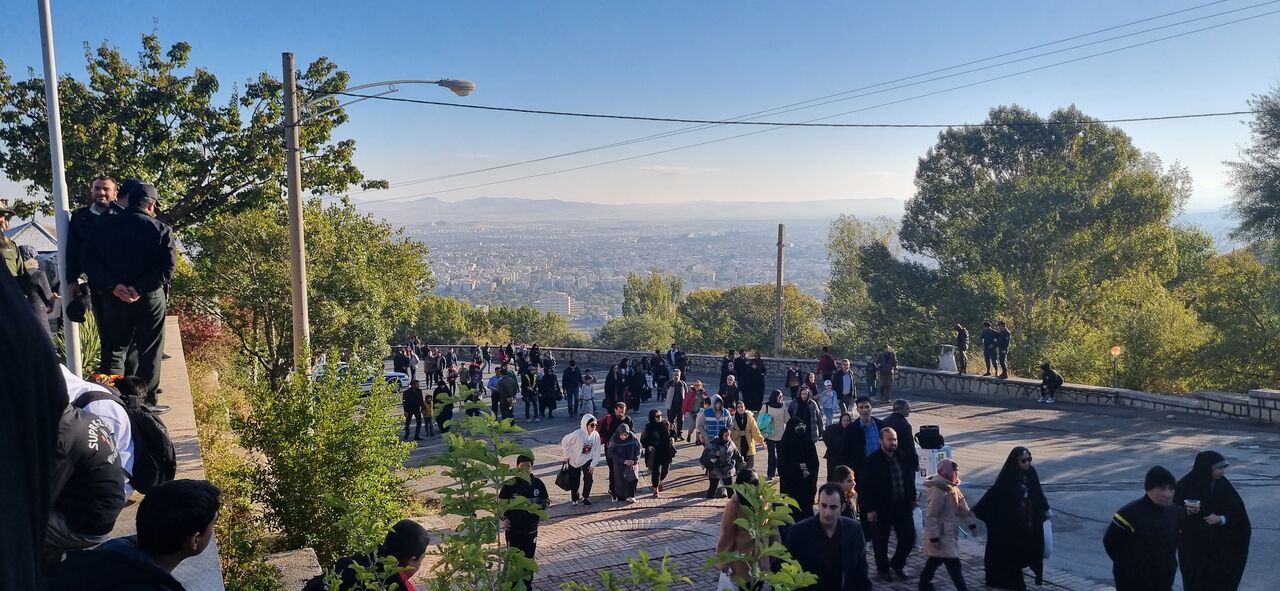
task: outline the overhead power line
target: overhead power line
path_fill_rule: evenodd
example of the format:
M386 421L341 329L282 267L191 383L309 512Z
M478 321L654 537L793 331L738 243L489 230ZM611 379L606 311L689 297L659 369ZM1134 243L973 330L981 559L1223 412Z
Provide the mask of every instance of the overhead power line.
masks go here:
M812 119L802 123L811 123L937 95L1089 59L1244 22L1280 13L1276 10L1207 26L1069 59L926 93ZM602 166L679 151L784 129L792 126L772 126L749 132L600 162L511 178L409 195L363 200L364 204L404 200L514 182Z
M541 110L475 105L339 92L340 95L410 103L494 111L570 117L657 122L692 123L714 125L837 128L939 128L962 127L998 127L1048 125L1060 124L1065 125L1080 123L1083 121L1064 121L1060 122L1032 121L993 123L969 123L947 124L917 123L841 123L785 122L738 120L712 120L572 112ZM1096 123L1115 123L1214 117L1258 113L1262 111L1239 111L1170 115L1101 120Z
M1218 0L1211 2L1128 22L1027 47L852 89L734 117L729 120L750 120L829 104L830 99L881 87L1047 47L1184 13L1223 3L1228 0ZM488 172L650 141L717 127L717 124L699 124L693 126L561 153L481 168L430 177L392 183L390 188L396 188ZM853 99L995 67L1124 37L1214 17L1271 3L1264 3L1208 15L1159 27L1038 55L1004 62L945 76L848 97L840 100ZM358 195L375 190L354 192Z

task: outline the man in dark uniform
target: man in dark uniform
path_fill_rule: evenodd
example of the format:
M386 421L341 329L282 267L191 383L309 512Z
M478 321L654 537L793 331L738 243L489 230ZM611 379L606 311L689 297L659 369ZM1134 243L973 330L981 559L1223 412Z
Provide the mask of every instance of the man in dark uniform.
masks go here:
M110 291L104 295L100 326L103 335L102 368L109 373L123 373L130 341L138 348L139 361L136 375L147 383L147 405L155 407L163 345L164 320L167 300L165 290L176 266L176 247L171 227L155 219L154 214L159 197L154 185L130 178L121 186L121 197L129 200L128 209L100 223L92 234L92 244L83 251L91 283L101 285Z
M16 243L9 239L5 233L10 229L9 217L17 213L9 205L8 199L0 199L0 266L5 274L14 280L16 286L16 280L22 267L22 261Z
M955 344L956 348L955 358L958 374L965 375L967 368L967 354L969 339L969 334L967 329L958 322L954 327L956 334Z
M1107 529L1103 541L1106 552L1113 562L1113 572L1117 591L1171 591L1178 567L1177 549L1182 518L1182 513L1173 503L1176 482L1172 473L1159 465L1147 471L1144 484L1146 495L1118 509Z
M521 551L530 561L535 559L536 544L539 520L539 515L523 509L504 511L502 523L508 545ZM517 466L528 478L518 477L501 488L498 497L502 499L513 499L521 496L545 511L550 502L546 487L542 481L532 474L534 458L521 454L517 459ZM532 573L524 581L525 590L531 589Z
M119 213L121 209L116 206L118 191L116 181L109 176L101 175L94 179L90 189L91 204L75 210L70 214L67 253L67 276L71 278L67 293L73 298L78 297L81 287L77 281L86 271L84 264L84 251L87 246L93 244L93 233L99 222ZM90 285L91 306L95 311L101 309L104 296L110 295L111 288L98 285Z
M983 346L984 360L986 367L986 371L982 376L991 376L993 368L998 369L996 354L996 346L997 334L990 322L983 322L983 329L980 334L980 339Z

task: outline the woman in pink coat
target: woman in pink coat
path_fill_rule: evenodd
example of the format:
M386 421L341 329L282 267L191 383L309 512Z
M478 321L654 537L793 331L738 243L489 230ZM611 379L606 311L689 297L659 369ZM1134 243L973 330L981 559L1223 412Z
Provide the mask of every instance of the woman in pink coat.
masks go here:
M931 581L939 565L945 565L957 591L967 591L959 558L959 539L960 527L966 525L972 533L976 535L976 522L959 487L958 466L947 458L938 463L937 474L928 478L925 482L927 493L927 506L923 520L923 548L927 561L920 575L919 590L934 590Z

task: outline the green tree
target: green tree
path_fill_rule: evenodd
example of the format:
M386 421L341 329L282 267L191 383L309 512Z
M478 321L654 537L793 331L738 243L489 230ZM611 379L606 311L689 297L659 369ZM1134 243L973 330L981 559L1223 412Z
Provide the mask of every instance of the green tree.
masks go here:
M650 271L647 278L635 273L628 273L623 289L623 316L648 315L665 318L674 318L677 306L683 294L683 280L673 275L661 273L655 269Z
M675 333L675 340L682 349L690 352L711 354L721 352L736 343L732 333L730 313L723 304L724 291L715 289L699 289L688 293L679 305Z
M756 284L734 287L727 290L696 290L680 305L677 326L681 332L676 341L694 345L691 350L707 353L715 353L731 347L766 352L773 350L775 328L776 288L775 284ZM783 354L789 356L812 356L829 342L818 323L822 310L822 303L815 298L804 293L794 284L785 284L783 291Z
M1253 388L1280 388L1280 366L1275 361L1280 358L1280 273L1273 262L1269 265L1261 262L1256 249L1246 249L1212 259L1208 266L1208 275L1201 285L1194 304L1202 320L1213 328L1199 356L1199 363L1207 375L1208 383L1238 392Z
M1154 273L1165 279L1176 273L1176 251L1169 222L1178 203L1180 180L1171 180L1155 159L1141 153L1121 130L1097 122L1074 107L1059 109L1045 118L1018 106L993 108L985 126L950 129L940 133L938 142L920 161L916 175L917 193L908 201L900 235L906 251L935 260L945 275L967 274L988 275L999 286L1004 314L1014 333L1014 365L1027 370L1041 357L1048 343L1063 327L1086 319L1091 306L1102 297L1102 284L1132 274Z
M156 35L143 35L136 64L105 42L95 50L86 45L87 81L65 76L58 79L68 186L87 202L91 179L100 174L143 178L155 184L164 200L157 216L179 229L202 222L213 215L269 207L284 195L283 96L281 81L263 72L219 102L220 82L211 71L191 65L192 45L179 41L165 50ZM28 194L43 198L41 209L51 212L51 172L43 78L14 81L0 62L0 168L9 179L27 184ZM386 187L386 181L368 180L353 163L354 140L331 141L334 130L348 119L341 108L306 120L301 129L303 188L317 194L338 194L352 187ZM301 101L346 88L349 75L323 56L298 73ZM328 97L313 106L318 113L338 106L338 97Z
M872 327L866 317L868 309L872 304L863 275L860 256L864 247L872 243L881 243L896 257L898 249L896 239L896 223L884 216L868 223L848 214L842 214L830 224L826 244L828 261L831 269L827 287L827 295L823 307L823 319L834 343L846 347L865 338Z
M381 360L394 329L416 317L419 295L431 287L432 281L426 260L427 248L386 223L358 213L349 201L324 207L318 198L306 204L311 344L314 351L349 348L354 359ZM194 254L190 272L177 275L174 289L188 305L200 306L219 315L236 337L239 351L263 370L273 387L280 387L292 364L292 326L287 222L282 204L263 212L221 215L187 232L184 242Z
M580 345L583 341L579 335L569 330L567 321L564 317L551 312L543 313L527 305L518 307L494 306L489 308L488 317L489 324L495 333L504 333L517 342L526 343L537 343L541 345L560 346L569 341Z
M329 363L316 381L303 374L294 374L280 391L261 385L248 387L249 414L232 422L247 452L264 460L253 465L254 498L264 506L266 521L281 533L285 548L313 547L323 564L339 556L376 547L389 526L407 513L409 495L405 489L402 468L412 445L400 442L398 435L398 392L378 379L370 393L364 393L358 380L378 370L373 366L356 366L341 375L335 362Z
M675 338L673 324L670 318L663 318L647 314L640 315L626 315L608 320L598 331L592 342L598 348L635 351L648 351L661 350L670 345Z
M1254 119L1249 124L1253 142L1241 151L1240 160L1226 163L1230 170L1231 181L1235 188L1234 211L1240 222L1234 233L1235 237L1249 239L1267 239L1280 237L1280 86L1272 89L1268 94L1254 96L1249 102L1250 108L1255 111Z

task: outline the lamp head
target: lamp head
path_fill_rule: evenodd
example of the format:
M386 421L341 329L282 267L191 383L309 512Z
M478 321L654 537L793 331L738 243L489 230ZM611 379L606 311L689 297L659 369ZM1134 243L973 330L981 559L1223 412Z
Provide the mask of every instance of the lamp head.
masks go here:
M440 79L437 84L450 90L459 96L466 96L475 90L476 86L474 82L467 80L445 79Z
M1111 356L1116 357L1120 356L1123 352L1123 348L1119 345L1115 345L1110 348L1110 352Z

